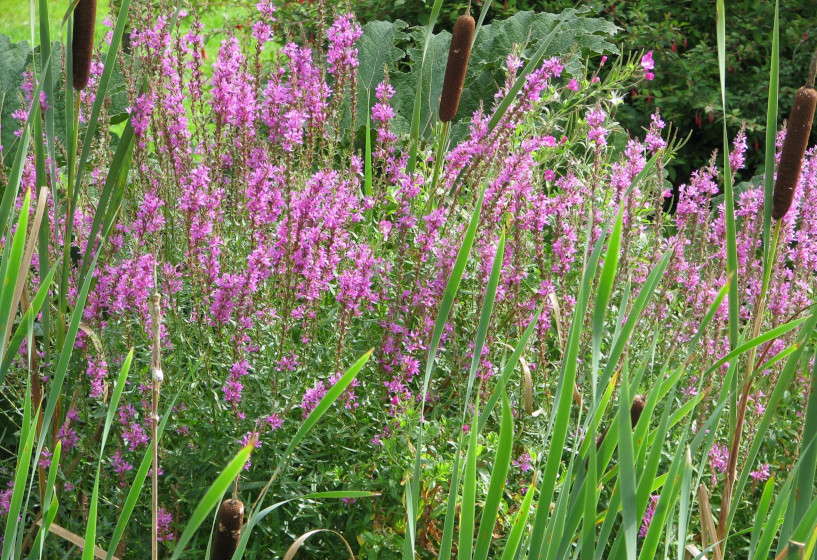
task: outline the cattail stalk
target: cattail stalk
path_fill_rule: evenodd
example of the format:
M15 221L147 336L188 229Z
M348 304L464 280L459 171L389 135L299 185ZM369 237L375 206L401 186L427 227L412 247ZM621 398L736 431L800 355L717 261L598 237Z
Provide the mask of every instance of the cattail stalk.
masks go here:
M158 427L159 417L158 408L161 384L163 380L163 372L161 366L161 350L160 345L161 323L161 297L158 292L154 292L150 299L150 310L153 339L151 363L152 387L151 431L152 447L152 555L152 560L158 560L158 470L159 466L158 455Z
M231 560L234 554L240 539L243 522L244 512L244 505L239 499L232 498L224 500L219 509L217 516L217 524L213 540L211 560Z
M97 4L96 0L78 0L73 13L72 59L73 63L73 87L77 90L82 90L87 86L90 76L90 67L93 50L95 24Z
M456 115L462 92L475 31L475 21L470 13L460 16L456 21L452 36L447 63L439 108L439 120L444 123L452 121Z
M797 90L788 123L786 135L781 152L773 194L772 218L776 221L769 256L769 262L765 269L760 292L754 314L752 338L759 336L765 311L768 290L781 231L782 219L791 207L795 188L798 183L803 159L806 150L817 103L817 91L813 88L817 71L817 51L815 51L810 64L806 85ZM753 374L756 367L756 348L751 348L747 354L746 370L736 411L735 425L729 449L729 456L718 523L718 538L724 540L727 530L727 521L732 504L732 494L737 475L737 465L749 396L751 391Z

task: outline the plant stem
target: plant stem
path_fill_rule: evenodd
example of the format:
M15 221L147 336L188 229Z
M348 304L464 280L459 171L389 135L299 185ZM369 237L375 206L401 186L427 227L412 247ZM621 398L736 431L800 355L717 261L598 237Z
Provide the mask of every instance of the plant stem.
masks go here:
M727 519L731 505L732 493L736 477L737 463L742 435L742 430L751 387L751 381L756 366L755 361L756 347L749 350L747 361L747 367L737 410L736 423L729 451L729 457L721 509L718 522L718 539L723 542L718 548L722 546L725 552L725 538L727 531ZM772 244L769 256L769 264L765 269L761 290L755 315L751 338L756 338L760 333L772 271L774 264L781 228L782 220L776 220Z
M152 535L151 543L152 551L152 560L158 560L158 423L159 419L158 407L161 384L163 380L163 373L161 367L161 349L160 345L161 323L161 296L155 290L151 297L150 304L151 324L153 337L151 367L153 387L152 394L151 429L152 451Z

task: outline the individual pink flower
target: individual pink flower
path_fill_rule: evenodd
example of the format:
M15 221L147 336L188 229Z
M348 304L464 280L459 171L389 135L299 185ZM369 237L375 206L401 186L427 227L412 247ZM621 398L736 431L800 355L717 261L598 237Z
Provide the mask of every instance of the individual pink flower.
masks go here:
M654 79L654 73L650 72L654 69L654 61L652 57L653 51L648 51L641 59L641 65L645 72L644 76L646 80L650 81Z
M761 465L760 469L750 472L750 476L755 480L761 482L767 480L770 476L770 465L767 463Z

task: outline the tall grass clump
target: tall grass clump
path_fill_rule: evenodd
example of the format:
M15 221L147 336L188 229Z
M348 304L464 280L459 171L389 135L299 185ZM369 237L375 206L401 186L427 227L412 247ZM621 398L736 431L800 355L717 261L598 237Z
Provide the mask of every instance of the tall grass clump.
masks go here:
M423 29L396 22L359 23L349 12L322 19L310 40L279 28L272 2L257 3L247 26L212 36L194 12L164 4L125 2L111 18L112 35L92 49L86 88L74 90L81 48L53 50L44 1L40 7L40 43L32 58L18 95L25 108L13 116L20 137L3 149L2 248L0 307L3 412L15 425L1 440L15 451L2 460L3 559L68 553L81 542L84 556L229 558L334 554L370 558L692 558L812 554L816 537L814 349L817 220L807 205L817 192L816 150L802 149L785 215L773 212L775 158L780 185L787 144L777 132L775 75L771 78L765 180L740 183L748 151L745 130L724 131L724 150L674 190L665 167L684 146L656 111L647 130L625 131L616 120L624 95L656 70L650 54L621 55L605 39L612 26L570 9L561 14L522 14L488 25L467 15L453 37L434 31L440 0ZM81 36L80 4L65 18L65 46ZM500 31L524 25L530 40L504 46ZM490 92L465 116L459 102L475 91ZM127 22L131 29L128 55L118 49ZM220 39L218 56L208 60L204 44ZM726 50L722 17L717 27L721 60Z

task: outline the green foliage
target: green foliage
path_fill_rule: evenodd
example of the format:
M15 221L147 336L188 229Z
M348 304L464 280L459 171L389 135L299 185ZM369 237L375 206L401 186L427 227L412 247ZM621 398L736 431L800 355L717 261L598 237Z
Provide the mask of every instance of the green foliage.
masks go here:
M12 148L18 140L14 133L20 128L18 119L12 119L12 114L21 108L20 90L24 77L24 72L30 63L31 49L26 42L12 43L8 36L0 35L0 126L2 126L0 140L3 150L0 154L0 161L10 161L13 153Z
M490 103L503 81L505 61L516 45L524 46L518 53L524 59L530 58L540 45L539 40L545 38L561 20L563 24L543 53L543 57L559 56L565 59L565 74L581 78L584 72L584 61L588 56L619 53L611 39L619 28L603 19L584 17L580 14L562 16L546 13L521 12L507 19L482 26L475 39L460 105L452 131L451 142L458 142L468 134L468 124L474 111ZM422 83L420 124L422 137L428 139L433 133L451 36L447 30L432 34L428 42L427 61L420 81L423 29L398 20L392 23L379 21L366 24L357 45L360 63L358 81L371 96L358 95L356 129L365 126L367 98L370 106L375 103L373 89L384 77L384 66L397 93L392 101L396 114L393 131L398 134L406 133L410 122L418 83Z

